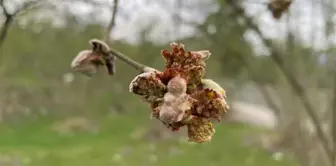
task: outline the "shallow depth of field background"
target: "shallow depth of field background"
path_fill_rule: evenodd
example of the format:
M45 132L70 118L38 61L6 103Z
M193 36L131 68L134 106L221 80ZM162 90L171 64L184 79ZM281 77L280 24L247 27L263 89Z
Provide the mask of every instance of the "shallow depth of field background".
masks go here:
M334 89L335 66L336 4L333 0L294 0L288 11L278 20L274 19L267 7L268 0L199 0L120 0L115 8L112 0L37 0L36 3L29 0L0 0L0 5L4 6L5 10L0 6L0 166L174 166L299 166L331 166L330 162L336 159L334 144L336 136L334 121L335 104ZM213 79L226 89L231 111L221 123L215 123L216 132L211 143L197 144L188 143L185 130L172 133L156 120L150 120L150 107L128 91L128 84L139 73L117 59L117 74L111 77L103 70L92 78L70 71L70 63L80 50L90 48L88 42L92 38L104 39L108 37L113 48L142 63L163 70L164 61L160 54L161 49L169 49L169 42L183 42L188 50L209 50L213 53L207 63L207 78ZM108 25L116 8L114 25L107 33Z

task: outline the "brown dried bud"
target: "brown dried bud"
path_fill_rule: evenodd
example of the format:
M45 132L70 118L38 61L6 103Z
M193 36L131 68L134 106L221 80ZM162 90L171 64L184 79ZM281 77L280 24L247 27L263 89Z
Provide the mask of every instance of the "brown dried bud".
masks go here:
M114 56L110 54L110 49L107 44L101 41L96 39L93 39L88 42L91 44L92 48L91 50L85 50L80 52L74 59L71 64L71 68L75 71L78 71L88 76L91 76L95 74L101 66L105 66L107 70L109 75L114 75L116 71L115 70L115 60L116 60L115 56Z
M101 56L90 50L85 50L83 51L82 51L75 57L71 63L71 68L72 70L80 72L88 76L91 76L97 72L100 66L104 65L104 62Z

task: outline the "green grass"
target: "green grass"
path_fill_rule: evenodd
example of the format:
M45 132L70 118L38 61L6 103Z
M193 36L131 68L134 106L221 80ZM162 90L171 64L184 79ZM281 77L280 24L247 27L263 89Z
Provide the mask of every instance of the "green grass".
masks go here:
M60 136L50 130L52 124L52 120L48 120L26 123L24 124L0 125L0 161L4 162L8 161L12 162L13 158L20 161L22 165L35 166L110 166L116 165L121 166L146 166L151 165L174 166L184 165L189 166L221 166L225 165L230 166L294 166L294 164L285 158L283 161L275 161L267 154L257 149L250 149L241 145L241 135L247 130L244 126L216 124L216 132L211 143L199 144L192 144L177 139L175 140L150 142L145 140L134 140L129 135L138 127L144 127L148 126L150 121L147 116L119 116L107 117L100 120L101 130L98 134L80 133L70 136ZM129 149L128 153L122 152ZM175 155L171 152L175 150Z

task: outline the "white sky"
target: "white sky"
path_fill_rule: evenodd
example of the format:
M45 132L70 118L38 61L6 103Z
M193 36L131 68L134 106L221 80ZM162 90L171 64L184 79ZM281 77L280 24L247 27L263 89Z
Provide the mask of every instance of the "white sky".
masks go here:
M184 7L179 9L177 6L180 0L120 0L118 16L116 20L116 26L111 37L115 39L124 39L131 42L136 42L138 38L138 32L143 28L145 28L155 21L155 24L150 35L151 39L157 42L167 42L163 40L173 41L178 37L187 36L196 33L195 29L185 24L176 24L176 20L172 17L172 13L181 13L184 19L191 21L202 22L206 18L207 14L217 10L219 6L213 5L209 5L214 0L183 0ZM290 27L300 39L307 44L311 43L313 38L314 47L323 49L326 45L326 41L323 37L324 24L321 11L311 8L318 5L318 0L295 0L290 8L290 12L292 17L290 21ZM278 21L274 20L264 5L254 2L265 2L268 0L245 0L246 11L249 15L253 15L256 19L265 35L270 38L283 38L286 33L286 24L287 14ZM68 8L71 12L76 14L84 21L92 21L92 16L95 12L94 21L107 25L112 13L108 5L112 5L112 0L90 0L88 1L104 4L103 6L95 7L81 3L76 3L75 0L48 0L57 2L59 8ZM260 44L261 43L252 31L246 33L245 37L258 47L255 47L257 52L264 51ZM23 0L8 0L17 4ZM330 40L336 43L335 35ZM336 16L334 16L332 21L336 21ZM179 29L179 33L175 32ZM47 13L42 14L47 16ZM209 27L210 30L215 31ZM64 1L61 3L58 1Z

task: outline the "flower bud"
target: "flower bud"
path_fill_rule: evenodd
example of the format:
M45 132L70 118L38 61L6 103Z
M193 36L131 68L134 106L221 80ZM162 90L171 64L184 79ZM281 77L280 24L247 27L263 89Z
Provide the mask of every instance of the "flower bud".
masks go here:
M97 73L99 66L103 65L104 63L100 56L96 54L90 50L85 50L83 51L82 51L75 57L71 63L71 68L72 70L80 72L88 76L92 76L93 74Z

